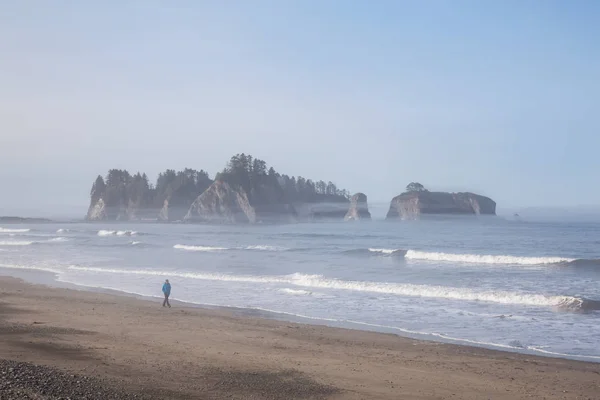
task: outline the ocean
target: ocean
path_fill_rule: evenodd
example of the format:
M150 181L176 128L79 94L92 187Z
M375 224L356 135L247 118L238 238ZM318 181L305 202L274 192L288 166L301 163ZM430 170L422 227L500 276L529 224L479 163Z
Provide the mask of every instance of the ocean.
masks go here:
M19 225L3 225L0 229L0 273L18 276L23 273L49 274L55 281L87 288L111 289L143 296L160 297L163 280L170 279L173 299L200 305L234 307L278 318L384 332L423 339L598 362L600 355L600 222L528 222L498 217L438 217L414 221L235 226L134 223L62 223Z

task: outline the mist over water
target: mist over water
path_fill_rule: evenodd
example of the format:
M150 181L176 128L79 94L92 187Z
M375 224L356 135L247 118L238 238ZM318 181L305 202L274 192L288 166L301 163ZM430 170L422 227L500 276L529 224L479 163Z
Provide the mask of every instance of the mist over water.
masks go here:
M0 227L0 267L6 273L41 271L52 273L56 280L83 286L112 289L149 296L160 296L161 281L168 278L173 284L173 298L187 302L274 311L290 317L301 316L325 323L498 348L600 361L600 290L597 284L600 273L599 224L584 222L528 222L502 218L448 217L399 222L333 223L266 226L216 226L148 223L7 225Z

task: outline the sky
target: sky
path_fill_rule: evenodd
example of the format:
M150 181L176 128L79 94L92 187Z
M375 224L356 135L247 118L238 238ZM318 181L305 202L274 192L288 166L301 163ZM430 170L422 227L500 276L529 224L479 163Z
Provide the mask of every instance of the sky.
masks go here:
M145 172L153 179L161 170L192 168L218 173L233 154L243 152L262 159L281 173L331 181L353 192L364 192L371 202L386 203L412 181L422 182L429 190L471 191L490 196L502 207L600 205L600 156L600 3L595 1L363 1L336 0L208 1L109 0L97 2L15 0L0 2L0 215L22 213L40 215L67 210L85 214L94 177L113 167Z

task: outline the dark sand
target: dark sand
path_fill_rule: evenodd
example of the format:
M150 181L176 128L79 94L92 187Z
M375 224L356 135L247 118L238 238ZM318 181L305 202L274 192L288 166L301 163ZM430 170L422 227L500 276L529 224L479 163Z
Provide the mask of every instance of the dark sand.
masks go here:
M600 364L515 354L470 347L413 340L392 335L292 323L242 316L232 311L195 308L177 304L171 309L162 309L160 301L153 302L130 297L33 285L11 278L0 278L0 359L18 362L0 362L0 399L107 399L147 398L152 399L537 399L600 399Z

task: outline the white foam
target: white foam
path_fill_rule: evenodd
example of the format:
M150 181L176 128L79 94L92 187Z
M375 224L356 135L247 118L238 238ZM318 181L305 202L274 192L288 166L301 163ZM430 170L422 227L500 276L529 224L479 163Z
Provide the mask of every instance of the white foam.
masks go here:
M283 289L279 289L278 291L289 294L294 295L312 295L312 292L307 290L297 289L285 288L281 288Z
M398 249L394 249L376 248L369 248L368 250L371 252L376 253L389 254L393 254L394 252L398 251Z
M566 353L554 352L546 350L544 350L544 346L528 346L527 349L530 350L542 353L550 356L559 357L577 358L581 359L585 359L600 360L600 356L596 356L578 355Z
M138 245L143 243L139 241L138 241L133 241L132 240L131 245Z
M175 249L191 251L206 252L210 252L228 250L228 248L221 247L199 246L195 246L179 244L177 244L173 246Z
M253 246L248 246L243 249L250 250L271 251L284 251L288 250L288 248L276 246L264 245L251 245Z
M58 233L65 233L70 232L70 229L62 228L60 229L59 229L55 232Z
M412 250L408 250L405 256L406 259L432 261L438 261L462 263L495 264L537 265L550 264L554 264L574 261L574 259L555 257L523 257L503 255L487 255L465 254L440 253L434 252L424 252Z
M0 226L0 233L25 233L30 231L30 229L15 229L1 228Z
M244 250L267 251L275 252L280 251L284 251L288 250L288 248L276 246L264 245L252 245L243 247L231 248L222 247L214 246L201 246L191 245L177 244L173 247L176 249L191 251L210 252L214 251L237 250Z
M278 278L255 276L241 276L221 274L213 274L191 273L171 271L149 270L133 270L113 269L93 267L71 266L67 268L71 270L115 274L138 275L160 276L171 277L179 277L183 278L204 280L223 281L246 282L265 282L263 283L276 282ZM285 282L284 280L280 280L281 282Z
M204 273L194 273L170 271L109 269L90 267L71 266L69 269L102 273L163 276L175 276L190 279L221 281L263 283L281 283L310 288L318 288L390 294L401 296L450 299L454 300L498 303L503 304L511 304L547 307L564 307L570 305L577 305L583 301L579 298L568 296L558 296L501 291L480 291L464 288L441 286L394 283L362 281L350 281L328 278L318 275L295 274L284 276L261 276L235 275Z
M438 298L471 301L481 301L505 304L516 304L538 306L560 306L576 299L568 296L550 296L537 294L497 291L488 292L484 291L478 291L466 288L459 288L443 286L424 285L361 281L348 281L324 278L320 275L293 274L291 283L301 286L370 292L419 297Z
M49 239L48 242L64 242L69 241L69 239L65 237L57 237L55 238Z
M55 274L59 274L62 272L61 271L55 268L51 268L43 266L31 265L6 264L0 264L0 268L12 269L25 270L32 270L50 272Z
M129 230L123 230L119 231L115 230L101 230L96 234L99 236L114 236L112 235L121 236L133 236L137 235L138 232Z
M0 246L25 246L33 244L35 242L29 241L0 241Z
M380 328L396 330L407 334L444 339L448 341L466 343L471 345L512 350L519 352L526 350L533 352L537 352L551 356L557 356L571 358L596 360L600 360L600 356L591 356L563 353L555 352L544 350L544 346L528 346L524 345L518 341L512 341L508 344L504 344L474 340L463 338L459 338L439 333L417 331L391 326L369 323L358 321L347 320L349 323Z

